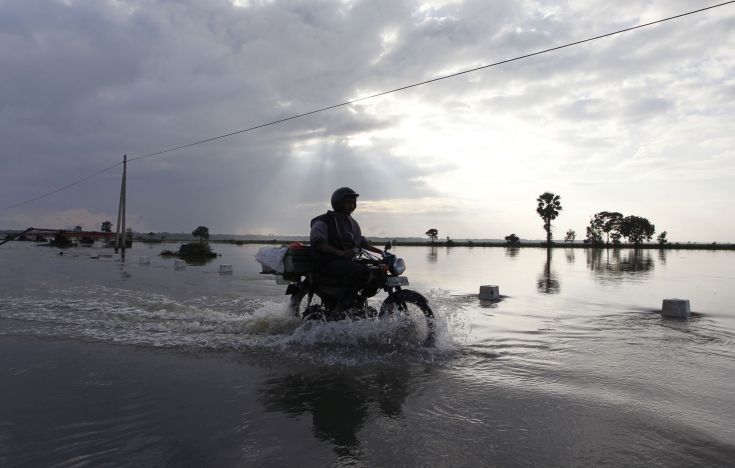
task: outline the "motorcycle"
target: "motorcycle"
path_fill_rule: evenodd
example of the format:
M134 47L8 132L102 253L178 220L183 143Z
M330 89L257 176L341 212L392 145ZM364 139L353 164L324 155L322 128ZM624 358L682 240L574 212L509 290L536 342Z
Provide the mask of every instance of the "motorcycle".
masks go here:
M325 277L313 271L310 262L310 253L308 249L290 249L285 258L287 267L283 277L290 282L285 293L290 296L289 308L295 315L305 320L318 320L331 321L348 319L410 319L420 330L423 344L430 347L434 342L434 314L426 298L417 292L403 287L409 285L408 277L402 276L406 268L404 260L389 252L392 246L389 241L380 255L356 247L354 260L364 265L371 271L371 279L366 286L356 292L353 307L343 310L337 305L345 290L339 286L339 278ZM368 298L375 296L381 289L387 293L387 297L380 306L379 310L368 304ZM302 266L294 267L299 262Z

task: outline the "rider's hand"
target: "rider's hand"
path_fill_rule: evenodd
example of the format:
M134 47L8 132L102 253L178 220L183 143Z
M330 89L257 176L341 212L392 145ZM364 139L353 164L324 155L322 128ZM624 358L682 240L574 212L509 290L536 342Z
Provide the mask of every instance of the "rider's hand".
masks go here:
M342 250L341 256L342 258L351 259L355 256L355 254L354 250L344 250L343 252Z

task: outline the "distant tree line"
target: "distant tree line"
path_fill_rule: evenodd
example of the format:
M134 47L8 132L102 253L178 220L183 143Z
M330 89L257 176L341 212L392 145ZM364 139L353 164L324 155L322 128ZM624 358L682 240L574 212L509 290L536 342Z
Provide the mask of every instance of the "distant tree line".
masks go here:
M634 215L625 216L621 213L612 211L602 211L593 215L587 228L584 243L596 246L609 245L620 245L623 239L637 246L646 241L651 241L656 231L655 226L646 218ZM551 222L557 218L562 210L561 196L550 192L545 192L537 197L536 211L543 221L543 228L546 234L546 245L551 246L553 235ZM508 245L515 246L521 243L520 238L513 232L504 238ZM425 233L429 238L430 243L434 244L438 237L438 229L432 228ZM563 241L573 243L576 238L576 232L572 229L568 229ZM660 245L668 244L667 232L663 231L655 238ZM447 236L447 244L453 243Z
M608 244L619 245L622 238L626 238L631 244L638 245L645 241L651 241L655 232L655 226L646 218L634 215L625 216L618 212L602 211L593 215L586 229L586 238L583 242L593 245L603 245ZM665 230L657 239L661 244L667 243Z

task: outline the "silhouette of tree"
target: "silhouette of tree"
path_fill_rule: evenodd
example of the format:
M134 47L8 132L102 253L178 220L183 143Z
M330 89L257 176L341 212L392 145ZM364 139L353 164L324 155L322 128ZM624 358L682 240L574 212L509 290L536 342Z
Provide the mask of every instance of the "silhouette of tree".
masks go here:
M562 208L560 201L560 196L549 192L545 192L537 198L537 203L538 203L536 211L544 222L544 230L546 231L547 237L546 241L547 245L551 244L552 235L551 228L551 221L557 218Z
M586 227L586 238L583 242L594 245L600 245L603 243L601 230L598 229L594 223L593 219L590 220L590 225Z
M520 240L518 236L513 233L505 237L505 239L508 244L512 245L516 245L520 244Z
M602 234L606 233L606 241L609 245L611 237L614 244L618 244L621 236L619 232L620 227L623 217L622 213L602 211L593 215L587 228L587 233L586 237L588 243L599 245L603 243Z
M574 230L570 229L566 232L564 242L574 242L574 241L576 237L576 233Z
M590 220L589 224L586 229L586 242L591 244L598 245L602 244L603 242L602 234L604 225L604 220L598 215L600 214L595 214Z
M83 231L83 229L81 225L78 225L73 228L74 233L75 232L79 232Z
M664 245L668 243L667 236L667 231L663 231L657 237L657 241L660 245Z
M109 221L104 221L101 226L101 232L110 233L112 232L112 223Z
M610 242L610 238L612 235L614 243L620 238L619 231L623 216L620 212L612 212L602 211L596 216L599 216L602 222L602 231L606 233L607 237L606 241L609 243Z
M207 227L203 226L199 226L191 233L195 237L199 237L200 243L203 243L204 239L209 239L209 230Z
M623 218L620 224L620 234L625 237L636 246L640 244L644 240L650 241L655 231L655 227L650 221L645 218L631 215Z
M428 230L427 230L425 234L429 237L431 243L435 243L438 238L438 230L433 228L432 228Z

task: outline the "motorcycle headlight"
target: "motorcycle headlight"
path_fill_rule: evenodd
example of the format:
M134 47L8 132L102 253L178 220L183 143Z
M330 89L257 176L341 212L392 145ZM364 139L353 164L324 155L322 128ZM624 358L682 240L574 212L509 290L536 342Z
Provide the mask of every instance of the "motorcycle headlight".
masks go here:
M398 258L396 257L393 261L391 265L391 273L396 276L398 276L405 272L406 268L406 266L405 262L402 258Z

